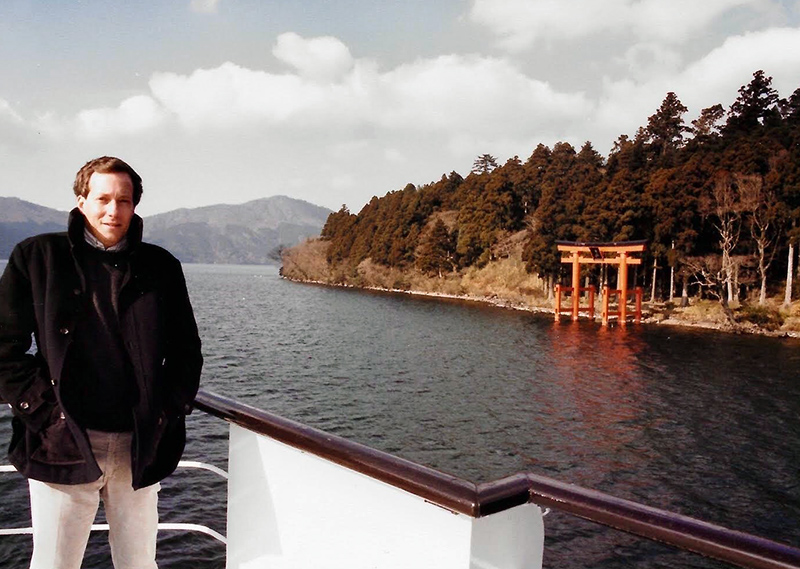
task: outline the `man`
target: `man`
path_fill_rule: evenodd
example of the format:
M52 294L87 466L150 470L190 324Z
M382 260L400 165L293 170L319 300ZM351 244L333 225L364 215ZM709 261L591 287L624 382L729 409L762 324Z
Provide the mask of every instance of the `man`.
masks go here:
M159 481L174 471L185 444L185 415L191 410L202 366L200 342L180 263L164 249L142 242L142 219L133 212L142 195L142 178L119 158L103 157L89 162L78 171L74 184L77 206L70 214L67 233L36 235L15 246L0 282L0 398L12 407L14 428L8 458L29 481L34 544L31 569L79 569L100 498L104 502L113 562L116 569L154 569Z

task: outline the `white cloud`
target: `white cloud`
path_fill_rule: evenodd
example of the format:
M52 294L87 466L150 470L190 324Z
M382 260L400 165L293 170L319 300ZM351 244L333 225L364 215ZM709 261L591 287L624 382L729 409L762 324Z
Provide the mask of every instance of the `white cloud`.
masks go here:
M380 146L377 156L387 163L413 159L408 140L435 134L451 155L473 153L475 146L506 149L511 153L527 153L525 145L562 140L578 143L588 139L604 152L620 132L633 133L654 112L668 91L674 91L695 116L702 108L718 103L728 106L757 68L776 77L775 87L786 97L797 87L795 78L800 77L800 29L779 28L732 37L698 61L683 67L679 55L666 46L642 43L629 49L622 61L629 73L621 79L605 78L597 92L567 92L530 76L506 59L475 55L447 55L414 61L383 72L370 60L354 60L346 46L335 38L304 39L294 34L282 34L275 45L275 56L297 69L294 73L278 73L249 69L229 62L212 69L199 69L189 74L157 73L149 81L150 93L125 99L118 107L82 110L69 120L46 114L33 122L36 129L55 135L73 132L86 139L108 139L116 135L134 136L176 120L192 134L208 129L236 132L274 138L290 136L307 141L328 152L353 145ZM0 99L0 116L22 121L7 102Z
M712 22L724 14L741 7L748 7L758 12L767 11L772 3L770 0L704 0L700 2L693 0L632 0L626 3L624 12L634 33L641 38L656 38L666 43L676 44L684 41L696 33L705 31Z
M309 46L330 44L299 43L285 34L297 51L284 46L277 50L281 57L297 62L298 74L278 74L244 68L230 62L214 69L198 70L189 75L162 73L154 75L150 82L153 97L188 128L235 128L245 125L282 125L309 129L338 128L428 132L464 131L486 135L516 133L585 115L591 106L584 94L559 92L545 82L530 78L509 62L498 58L451 55L419 60L380 74L373 62L340 57L335 60L347 64L348 70L342 75L343 65L338 67L338 76L321 82L319 73L312 79L305 75L310 61L318 62ZM348 53L343 45L340 54Z
M216 13L220 0L191 0L190 6L192 11L200 13Z
M356 181L352 175L353 174L340 174L332 177L330 181L330 185L333 189L338 190L342 190L351 188L356 185Z
M17 125L21 125L23 121L22 117L14 110L9 102L3 99L0 99L0 120L10 122Z
M168 117L163 108L149 95L137 95L124 100L116 107L109 107L81 110L73 117L67 118L48 112L40 115L31 121L30 127L57 140L74 137L85 140L108 140L120 137L127 137L151 131L164 123Z
M783 97L787 97L800 86L800 28L776 28L728 38L720 47L712 51L705 57L689 66L680 78L681 87L693 94L686 99L692 103L696 100L705 107L718 102L727 107L735 99L739 87L749 82L756 70L764 70L766 75L774 77L773 86ZM699 102L705 98L704 104Z
M8 101L0 98L0 155L7 154L12 151L17 151L22 148L29 148L35 137L35 131L31 130L23 118L12 106Z
M175 122L195 135L205 130L257 133L261 136L314 136L322 146L350 141L371 141L398 132L405 139L439 133L448 149L462 146L453 140L529 140L532 132L558 138L565 130L565 124L583 121L593 105L585 94L559 91L547 82L530 77L511 62L497 57L448 55L414 61L383 72L369 59L355 60L341 40L328 37L305 39L289 32L279 37L274 50L275 57L293 66L295 72L279 73L251 69L229 62L212 69L198 69L188 74L165 72L153 74L148 84L150 92L126 99L116 107L84 109L70 119L47 113L36 120L36 127L57 138L74 134L85 139L108 139L116 135L133 136ZM408 153L397 147L398 153L390 152L383 160L394 161Z
M643 42L629 47L622 57L615 59L626 68L629 76L638 80L648 80L662 76L670 76L680 70L682 59L679 53L673 49L655 43Z
M736 98L740 87L749 83L754 72L761 69L769 76L774 77L773 86L784 97L789 96L800 84L800 29L777 28L728 38L721 46L677 72L653 77L648 80L638 82L627 78L615 81L605 79L596 115L596 128L608 139L622 133L633 134L638 127L646 125L647 118L654 113L667 93L672 90L689 110L685 118L687 122L698 115L702 109L718 103L727 108Z
M329 146L327 154L332 159L331 162L334 163L339 160L344 159L350 156L359 155L363 155L370 151L372 145L369 140L361 139L355 139L353 140L344 140L338 141Z
M76 131L79 136L90 138L103 138L121 135L132 135L153 129L162 123L166 117L164 111L152 97L145 95L137 95L124 100L115 108L105 108L85 110L78 113L75 122Z
M347 46L336 38L327 36L306 39L294 33L289 32L280 35L273 50L273 56L295 68L301 76L324 81L332 81L341 77L353 67L353 59Z
M399 163L403 163L407 162L407 158L404 153L400 150L396 148L386 148L383 152L384 159L390 162Z
M187 76L173 73L161 73L153 75L149 84L154 97L167 109L176 115L184 126L194 129L211 126L218 128L231 129L250 124L286 124L292 121L298 126L309 122L315 112L333 107L342 102L337 94L341 89L331 85L325 85L290 74L276 74L250 69L228 62L215 69L200 69Z
M705 30L710 23L727 12L740 7L749 7L756 10L766 10L774 4L774 0L680 0L608 0L601 2L594 0L475 0L470 13L471 20L487 27L499 37L502 46L515 52L531 47L537 40L553 41L562 39L570 40L596 34L628 32L639 38L673 44L681 42L693 34Z
M114 152L147 164L173 160L191 165L191 180L163 177L154 181L165 187L207 188L206 204L221 200L211 189L226 186L239 201L264 195L265 188L285 188L307 200L336 207L343 201L357 207L372 195L403 187L407 182L426 183L452 170L467 172L475 156L488 151L502 161L515 154L524 159L540 141L550 146L561 139L578 146L588 139L605 155L620 133L633 134L658 107L668 91L674 91L689 109L688 121L710 104L729 105L758 68L775 77L774 86L786 97L796 88L800 71L800 29L778 28L731 37L700 59L687 64L672 46L656 42L642 42L628 50L597 88L583 91L558 88L545 78L556 76L534 74L507 58L453 54L420 59L382 71L373 60L353 58L345 45L333 38L304 39L291 33L280 36L273 55L292 68L284 72L271 72L229 63L188 73L156 73L149 79L149 91L107 108L87 109L66 118L48 113L28 122L5 101L0 100L0 126L21 140L36 144L54 140L84 161L86 156ZM160 210L177 206L188 197L169 192L148 201ZM32 136L37 129L51 137Z
M584 95L558 92L545 82L530 78L506 60L486 57L449 55L400 66L380 77L384 87L385 105L380 119L384 125L395 128L409 126L420 131L431 130L458 131L488 134L522 132L581 116L589 110L590 104Z

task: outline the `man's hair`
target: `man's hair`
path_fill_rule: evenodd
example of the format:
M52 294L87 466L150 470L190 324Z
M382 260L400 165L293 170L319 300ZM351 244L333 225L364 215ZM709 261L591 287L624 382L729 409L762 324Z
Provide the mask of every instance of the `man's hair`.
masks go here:
M128 174L132 182L133 188L133 200L134 206L138 205L143 191L142 180L132 167L122 160L115 157L104 156L87 162L77 173L73 187L73 190L76 196L85 198L90 191L89 184L90 179L93 173L123 173Z

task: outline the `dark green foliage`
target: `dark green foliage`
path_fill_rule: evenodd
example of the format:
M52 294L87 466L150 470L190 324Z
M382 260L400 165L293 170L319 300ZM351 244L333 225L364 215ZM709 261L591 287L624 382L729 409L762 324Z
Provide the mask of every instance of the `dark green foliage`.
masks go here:
M549 163L540 180L540 197L538 205L533 212L531 238L523 253L523 257L529 270L542 274L549 274L557 271L560 264L555 240L576 240L576 227L580 217L582 195L577 192L575 186L577 157L574 149L569 143L557 143L549 156Z
M683 134L691 129L684 124L682 116L689 110L680 101L673 92L669 92L656 113L649 117L646 132L651 151L663 163L670 163L679 148L683 146Z
M524 227L526 211L532 203L533 183L528 178L529 171L522 164L516 156L490 174L471 174L464 182L459 191L460 206L458 219L459 231L457 251L463 267L478 262L482 264L491 259L491 249L503 232L516 232Z
M487 174L489 173L498 167L497 161L495 157L489 154L483 154L474 161L472 169L472 173L479 174Z
M447 227L441 218L437 218L427 238L420 247L419 254L417 261L418 267L421 271L428 274L442 276L443 274L456 268L455 257L455 240L453 235L451 235Z
M736 314L736 320L740 322L748 322L768 330L775 330L779 329L783 322L783 318L778 310L772 307L755 305L746 305L741 311Z
M343 205L339 211L330 214L321 232L321 238L331 241L331 246L328 250L328 263L339 263L349 257L355 234L353 230L358 218L350 213L346 205Z
M775 126L778 122L780 115L778 106L779 96L776 90L771 87L772 77L765 77L763 70L759 70L754 73L752 81L739 89L739 96L731 106L725 129L726 135L747 135L763 127Z
M681 275L692 272L684 263L685 259L720 255L717 214L701 204L708 204L720 175L746 180L765 190L757 195L776 196L777 204L769 209L770 255L779 260L771 269L773 278L786 268L784 255L789 242L800 243L800 88L782 100L763 71L756 71L727 112L720 103L702 110L689 128L683 120L687 110L675 93L668 92L661 104L632 138L621 134L606 160L587 142L578 150L563 141L550 148L540 143L525 162L515 156L500 167L494 156L485 153L476 159L466 179L454 172L420 188L411 185L371 201L355 216L344 207L330 216L321 236L331 241L328 261L353 268L366 258L389 267L416 268L433 276L490 261L507 238L525 231L523 257L529 270L544 277L558 276L561 265L555 241L618 241L648 239L647 266L676 267ZM733 254L751 259L741 265L744 271L759 250L751 227L765 208L742 211L740 240Z
M594 240L615 242L651 238L649 213L644 200L644 192L652 167L648 160L648 149L644 135L641 130L633 141L624 136L620 138L609 156L606 183L594 198L592 209L589 216L596 226L593 236Z
M714 137L718 137L720 128L719 123L725 115L725 111L721 104L717 104L702 110L698 119L692 121L693 128L691 130L695 137L694 140L702 142Z

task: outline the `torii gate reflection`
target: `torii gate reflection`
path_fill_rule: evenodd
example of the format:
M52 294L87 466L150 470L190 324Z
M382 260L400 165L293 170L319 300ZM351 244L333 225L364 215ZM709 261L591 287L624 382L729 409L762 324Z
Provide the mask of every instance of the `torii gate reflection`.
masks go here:
M572 286L566 287L556 284L555 295L555 320L559 321L562 312L571 312L572 320L578 320L580 311L580 293L589 292L589 305L587 309L590 318L594 320L594 301L595 289L594 285L584 288L580 287L580 264L591 264L618 265L618 288L611 289L607 284L603 286L602 317L602 325L607 326L610 316L617 316L620 324L624 326L627 321L627 306L628 298L631 294L635 294L635 322L639 324L641 317L642 287L628 290L628 265L641 265L641 258L629 257L630 253L640 253L645 251L647 241L633 241L606 243L592 243L556 241L559 252L570 254L561 258L561 263L572 263ZM565 310L561 306L561 292L571 292L571 307ZM609 311L611 294L617 297L619 310Z

